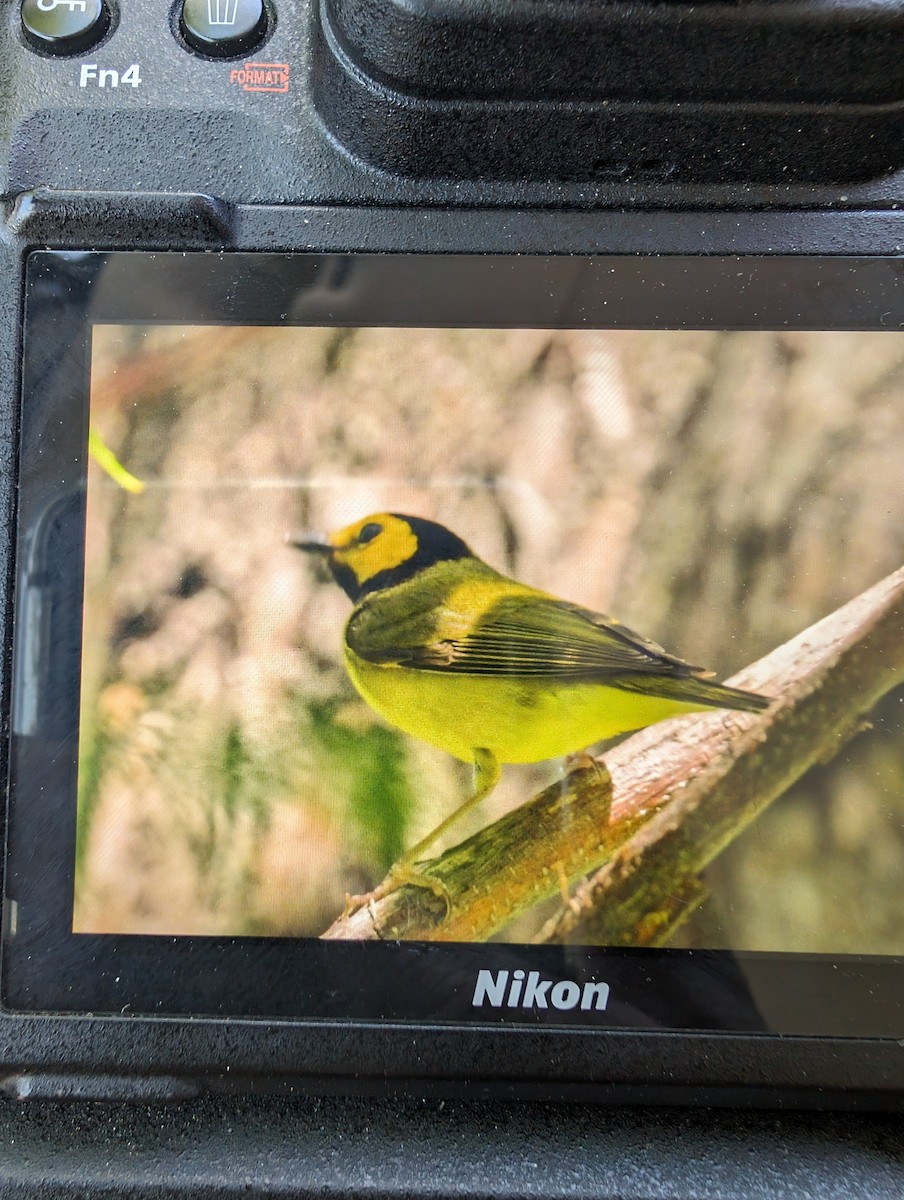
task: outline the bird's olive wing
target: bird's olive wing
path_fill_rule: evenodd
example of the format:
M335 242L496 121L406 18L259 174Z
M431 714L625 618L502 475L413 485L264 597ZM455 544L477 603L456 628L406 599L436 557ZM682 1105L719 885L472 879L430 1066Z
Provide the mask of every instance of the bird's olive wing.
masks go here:
M347 639L352 650L369 661L431 671L484 675L528 676L587 681L619 675L643 673L678 676L699 675L701 670L665 653L662 648L607 617L544 595L529 594L502 598L476 620L469 631L457 636L443 636L443 630L428 626L426 615L409 614L407 620L393 621L394 629L383 626L382 637L373 638L373 630L347 628ZM455 624L446 617L442 625Z

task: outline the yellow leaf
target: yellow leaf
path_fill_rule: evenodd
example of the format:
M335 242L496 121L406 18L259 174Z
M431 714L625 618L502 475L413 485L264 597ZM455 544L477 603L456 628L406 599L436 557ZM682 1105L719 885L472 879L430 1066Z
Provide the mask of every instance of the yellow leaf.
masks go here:
M88 447L90 457L122 488L130 493L139 494L145 490L145 483L132 474L122 465L97 432L91 428L89 432Z

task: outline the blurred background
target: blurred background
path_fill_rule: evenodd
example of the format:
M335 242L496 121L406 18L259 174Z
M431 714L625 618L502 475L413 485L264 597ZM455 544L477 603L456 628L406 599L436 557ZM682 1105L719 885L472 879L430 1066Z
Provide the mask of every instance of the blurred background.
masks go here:
M283 541L287 531L332 529L383 509L440 519L492 565L575 602L614 614L674 652L725 677L831 611L904 562L904 336L898 333L763 333L100 326L94 330L91 428L145 489L128 492L94 462L89 466L85 632L75 922L77 932L317 936L342 910L345 895L376 885L393 859L463 799L471 782L468 767L383 725L357 697L342 667L340 636L351 606L342 592ZM904 954L904 693L887 696L865 732L830 765L811 772L713 865L706 879L713 894L673 937L677 946ZM483 809L454 829L453 842L521 802L562 769L554 763L509 768ZM528 939L551 910L545 906L502 933L503 940Z

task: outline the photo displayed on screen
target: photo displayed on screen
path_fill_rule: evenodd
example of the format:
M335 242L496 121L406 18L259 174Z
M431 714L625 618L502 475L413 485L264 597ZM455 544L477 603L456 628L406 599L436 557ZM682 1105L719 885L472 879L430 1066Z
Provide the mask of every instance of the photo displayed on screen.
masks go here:
M821 623L904 562L904 337L895 333L272 327L97 324L92 339L74 933L354 938L356 916L396 893L455 940L900 955L904 952L904 689L904 646L885 645L883 682L866 684L839 650L839 626ZM807 718L837 730L805 763L780 713L803 694L814 660L826 667ZM850 644L870 643L859 609L843 628ZM417 920L402 917L383 936L416 938ZM738 755L745 761L721 786L716 777Z

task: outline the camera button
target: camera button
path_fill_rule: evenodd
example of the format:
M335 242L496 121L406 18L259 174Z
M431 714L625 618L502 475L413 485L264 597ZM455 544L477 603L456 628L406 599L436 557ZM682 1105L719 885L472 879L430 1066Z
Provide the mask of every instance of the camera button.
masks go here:
M214 57L230 57L244 53L261 43L267 31L267 12L262 0L184 0L179 24L182 35L191 48L204 55Z
M100 41L109 29L110 15L104 0L21 0L21 23L24 36L32 47L53 55L69 55L79 53Z

